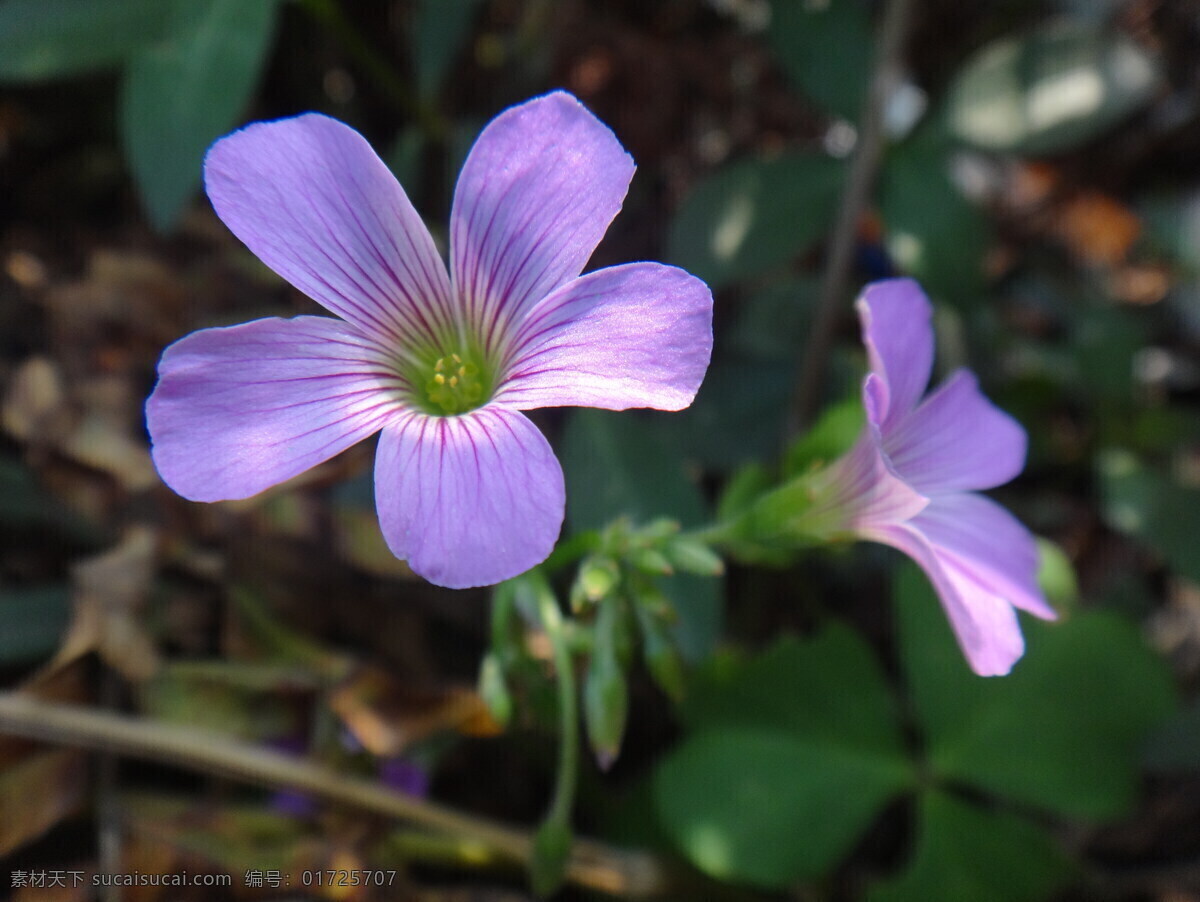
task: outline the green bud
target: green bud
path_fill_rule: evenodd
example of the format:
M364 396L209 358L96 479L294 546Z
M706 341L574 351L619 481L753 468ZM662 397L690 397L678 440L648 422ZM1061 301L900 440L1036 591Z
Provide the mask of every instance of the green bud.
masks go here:
M707 544L686 536L680 536L667 544L664 550L667 558L677 568L682 571L699 575L715 577L724 574L724 562Z
M679 521L668 518L659 518L642 527L638 531L639 538L653 543L662 541L678 533L681 527Z
M564 881L573 839L569 825L555 818L548 818L539 828L534 837L530 867L531 889L536 897L545 898L556 892L562 885Z
M628 694L626 681L614 656L610 654L593 654L585 680L584 693L584 712L590 746L601 769L607 770L618 756L625 728L628 710Z
M635 552L632 556L632 563L640 570L647 573L658 575L669 575L673 573L674 569L670 560L661 552L653 548L644 548Z
M620 571L616 562L609 557L595 555L587 558L581 563L575 585L572 589L572 605L574 605L576 594L591 602L598 602L612 594L620 580Z
M681 657L664 623L649 610L638 607L638 618L641 629L643 657L648 670L659 687L676 703L682 701L685 685L683 665Z
M497 654L487 653L482 660L478 684L480 696L488 708L494 719L502 726L507 726L511 719L513 708L513 700L509 690Z

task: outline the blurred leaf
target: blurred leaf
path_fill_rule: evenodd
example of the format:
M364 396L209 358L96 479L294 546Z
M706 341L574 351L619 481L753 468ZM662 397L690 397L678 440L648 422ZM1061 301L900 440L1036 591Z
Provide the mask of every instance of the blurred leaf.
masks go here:
M948 170L950 161L940 140L922 139L918 136L897 147L888 158L880 176L879 209L886 228L885 241L889 254L904 272L917 278L931 294L965 306L974 303L982 289L984 281L984 257L991 239L987 218L977 207L965 198L950 178Z
M828 0L820 3L795 0L772 0L770 26L767 34L770 45L792 81L804 94L831 114L853 122L861 116L865 103L870 65L873 55L873 36L867 6L857 0Z
M1143 747L1142 762L1146 767L1159 772L1171 772L1175 771L1192 772L1200 770L1200 703L1194 701L1190 706L1178 712L1159 726L1147 739Z
M737 354L757 359L785 359L794 362L796 354L803 348L819 286L814 278L788 278L770 285L740 301L737 319L726 332L726 341Z
M0 820L0 856L5 856L40 836L60 821L80 808L86 800L88 792L87 759L77 750L68 749L38 752L0 773L0 810L5 814Z
M713 290L780 265L811 246L828 229L841 188L843 164L820 154L796 152L770 160L749 159L725 167L698 184L675 215L668 237L667 259L708 282Z
M1100 135L1147 103L1154 93L1159 77L1156 61L1124 34L1081 21L1059 20L1022 36L1005 38L989 44L969 59L949 89L949 125L959 138L987 150L1030 155L1048 154L1073 149Z
M1008 677L986 679L970 674L928 581L914 565L906 564L897 576L896 591L902 659L917 712L925 730L929 766L940 779L971 785L1023 803L1077 817L1100 818L1120 814L1134 798L1137 786L1136 751L1149 730L1169 715L1174 708L1174 692L1167 667L1143 644L1136 628L1115 615L1083 612L1059 623L1022 622L1028 646L1024 657Z
M1033 902L1044 898L1071 878L1071 865L1046 832L1027 820L1003 811L990 811L963 802L941 792L929 791L921 796L918 817L917 841L914 859L901 875L872 889L866 895L866 902L1017 902Z
M686 450L686 458L714 470L731 470L750 461L773 457L783 440L787 408L793 385L794 365L788 359L768 362L720 362L711 366L693 404L687 410L655 419L656 430L670 445Z
M1110 448L1097 456L1105 519L1117 530L1142 540L1162 556L1176 573L1195 581L1200 579L1200 557L1196 553L1196 536L1200 534L1200 489L1178 485L1170 476L1145 467L1131 452Z
M26 663L48 656L57 647L70 619L70 589L66 586L51 585L24 589L12 589L0 592L0 667Z
M692 691L683 710L693 734L663 760L653 779L656 808L665 829L694 864L714 877L776 887L824 872L846 852L890 797L910 784L913 777L890 693L869 648L849 630L835 625L809 641L782 640L766 653Z
M557 820L548 820L540 825L534 837L531 856L529 865L531 886L534 893L539 899L551 896L560 888L564 881L573 838L569 825Z
M217 660L213 661L176 661L165 664L156 675L141 685L140 700L144 712L159 721L184 725L248 739L261 740L294 733L305 727L294 700L312 695L316 688L311 676L295 668L271 664Z
M1050 604L1061 614L1073 612L1079 605L1079 588L1076 573L1069 557L1062 547L1049 540L1038 538L1039 566L1037 581Z
M0 6L0 80L44 80L118 65L135 52L153 43L165 33L173 5L169 0L5 0Z
M788 636L777 641L770 649L738 666L698 684L680 713L691 729L721 729L734 726L761 726L779 729L814 740L823 740L902 761L905 751L898 725L896 706L874 655L857 634L842 625L832 624L810 639L801 640ZM784 687L805 687L803 692L786 691Z
M151 220L160 231L172 227L199 181L204 153L211 143L233 126L250 99L272 41L277 0L196 0L176 6L165 39L133 56L127 68L122 97L122 133L132 169Z
M463 687L417 688L401 682L384 669L364 666L336 687L329 695L328 704L364 748L377 756L394 756L402 753L414 743L440 732L455 731L470 736L492 736L502 731L484 701L474 690Z
M567 522L572 533L601 527L622 516L640 523L668 516L687 526L699 525L706 518L705 503L696 485L687 477L680 458L655 430L636 415L588 409L573 410L563 434L560 453L565 475L568 501ZM663 578L660 584L679 615L674 634L685 657L696 661L706 656L719 633L721 580L684 574Z
M417 88L422 97L430 99L436 96L460 50L469 35L481 0L417 0L411 35L411 51Z

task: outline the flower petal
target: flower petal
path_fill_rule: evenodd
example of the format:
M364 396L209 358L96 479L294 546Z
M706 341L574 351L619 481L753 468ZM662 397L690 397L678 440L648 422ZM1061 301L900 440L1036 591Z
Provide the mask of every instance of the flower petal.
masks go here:
M928 505L930 501L897 476L879 450L877 437L872 427L868 425L851 449L823 470L818 471L808 479L811 502L803 515L805 521L814 524L808 530L813 534L862 533L876 526L885 526L905 521L915 516Z
M451 217L451 270L456 291L467 309L468 320L495 338L501 320L514 321L523 309L579 275L622 203L635 167L611 131L570 94L556 92L505 110L485 128L471 151L458 180Z
M596 271L566 284L534 307L518 329L513 340L515 357L496 400L504 406L519 409L552 406L586 406L620 410L636 406L678 411L691 403L709 365L712 345L712 296L706 284L680 269L655 263L635 263Z
M1029 531L1006 509L985 496L969 493L960 493L937 497L909 524L927 537L943 559L950 559L979 585L1002 597L1009 603L1043 619L1056 619L1057 614L1046 601L1037 583L1039 557L1035 540Z
M416 413L383 429L375 468L376 500L382 532L391 550L421 576L437 585L459 588L493 584L516 575L543 561L553 548L564 518L565 493L562 470L541 432L523 414L501 409L481 408L459 417L431 417Z
M970 667L981 676L1006 675L1024 652L1024 642L1014 608L1003 598L979 585L954 558L944 555L918 530L909 523L877 528L865 537L895 547L909 556L921 567L932 582Z
M417 333L427 338L445 332L452 323L448 275L429 233L398 182L360 134L340 122L316 113L293 118L253 124L216 142L205 157L204 172L206 190L216 212L233 233L270 268L318 303L372 335L393 339Z
M180 495L198 502L247 498L311 468L379 430L386 419L397 411L395 380L379 362L380 350L351 326L332 318L305 316L292 319L266 318L227 328L203 329L168 346L159 364L159 380L145 407L154 463L164 481Z
M933 354L932 306L918 284L910 279L890 279L869 284L856 303L868 352L870 369L882 379L881 392L875 399L880 419L879 424L885 433L900 418L914 408L928 384L932 370Z
M991 403L979 390L977 379L968 371L960 369L906 417L895 421L893 427L884 433L884 448L897 472L920 492L928 494L992 488L1007 482L1020 473L1025 463L1027 443L1025 431L1014 419Z

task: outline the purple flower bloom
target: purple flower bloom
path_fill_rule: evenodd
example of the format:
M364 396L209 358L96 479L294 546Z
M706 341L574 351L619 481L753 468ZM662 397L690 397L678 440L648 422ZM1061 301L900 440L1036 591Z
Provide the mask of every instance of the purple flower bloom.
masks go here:
M166 348L146 411L155 465L167 485L196 502L238 499L258 494L380 431L375 468L376 501L382 531L391 550L432 583L458 588L496 583L544 561L556 540L564 515L563 473L546 439L520 411L549 406L681 409L692 403L711 353L711 293L701 281L674 267L642 261L579 275L622 203L635 167L612 133L570 95L558 91L506 110L485 128L464 165L454 196L450 225L449 272L402 188L358 132L316 113L249 126L215 143L205 161L205 187L218 216L267 266L338 317L263 318L242 325L197 331Z
M1015 477L1024 466L1027 439L1022 427L983 396L972 373L960 369L922 400L932 370L933 344L930 302L913 280L897 279L872 283L856 301L871 366L862 391L868 421L854 447L819 475L813 487L816 504L804 519L828 532L843 532L898 548L921 566L935 587L971 668L981 675L1005 675L1025 649L1014 607L1048 620L1057 617L1036 585L1038 558L1034 537L1006 510L975 491L995 487Z

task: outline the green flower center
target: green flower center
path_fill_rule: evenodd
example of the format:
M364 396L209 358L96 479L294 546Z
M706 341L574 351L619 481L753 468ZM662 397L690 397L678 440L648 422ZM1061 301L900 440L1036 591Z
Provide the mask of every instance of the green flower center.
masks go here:
M427 412L437 415L452 416L463 413L478 407L490 396L492 386L490 377L475 356L464 352L447 354L436 359L429 369L419 375L423 378L413 381L420 387L418 400Z

